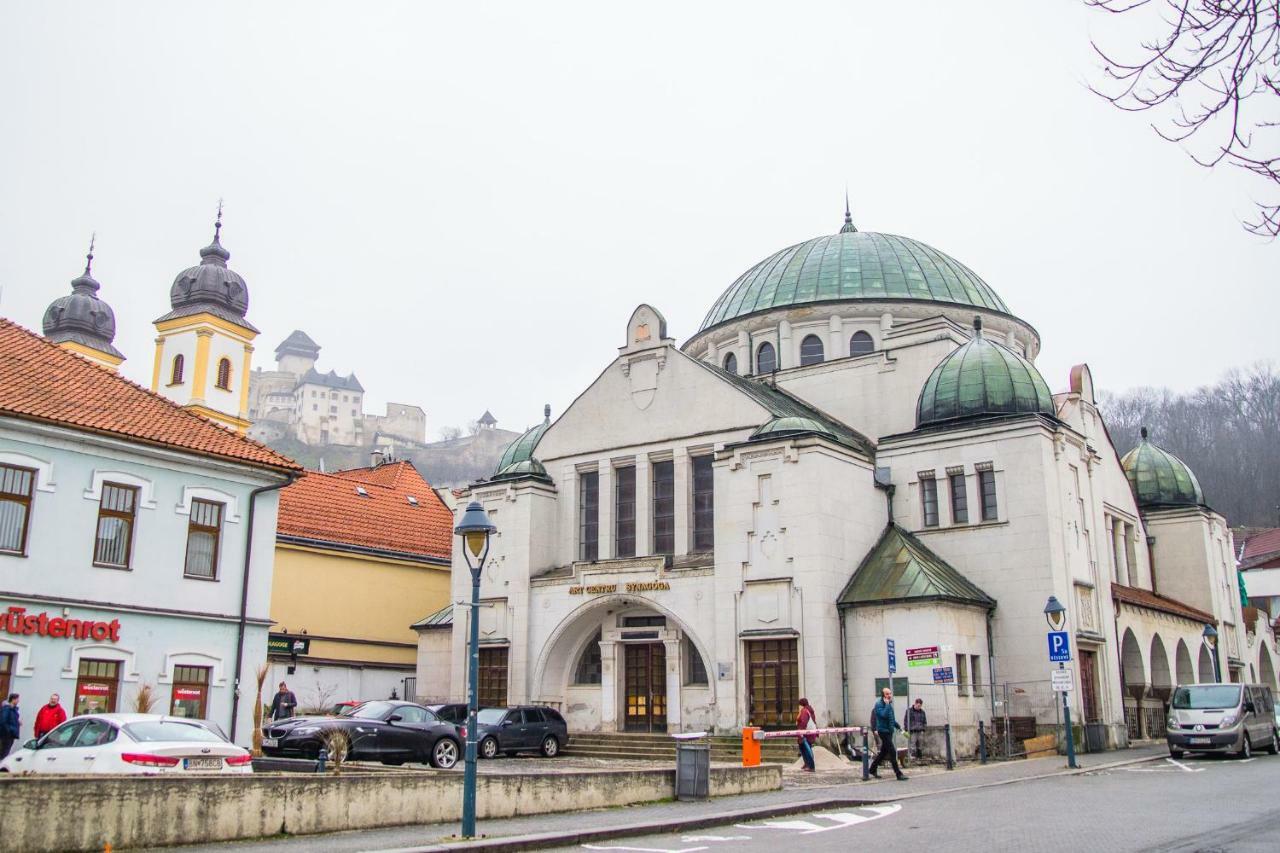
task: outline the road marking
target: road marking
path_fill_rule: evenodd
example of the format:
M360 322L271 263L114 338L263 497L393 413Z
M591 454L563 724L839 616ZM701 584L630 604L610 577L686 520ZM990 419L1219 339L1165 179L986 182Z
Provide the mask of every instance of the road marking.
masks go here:
M872 812L868 815L849 812L831 812L815 813L812 818L833 822L828 826L808 820L766 821L755 824L736 824L739 829L763 828L793 830L805 835L820 833L846 828L895 814L903 808L899 803L883 806L873 806L859 807L862 812Z
M1173 765L1187 772L1203 772L1205 768L1192 768L1176 760L1171 757L1167 757L1166 760L1169 764Z
M1237 761L1233 763L1242 764L1251 762L1257 760L1256 758L1252 757L1250 758L1237 760Z
M606 851L610 850L617 851L631 851L634 853L695 853L695 851L702 851L710 849L705 846L682 848L656 848L621 846L598 846L585 844L581 846L585 849Z
M726 836L714 835L688 835L681 838L682 842L689 843L703 841L722 842L751 840L751 836L743 835Z

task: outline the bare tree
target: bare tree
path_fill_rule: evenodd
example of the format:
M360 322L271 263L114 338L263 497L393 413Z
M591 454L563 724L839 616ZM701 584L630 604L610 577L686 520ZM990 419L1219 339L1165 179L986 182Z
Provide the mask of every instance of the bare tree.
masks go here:
M132 704L132 708L133 712L143 714L149 714L159 701L159 697L156 693L154 687L148 683L142 683L137 690L133 697Z
M333 705L333 700L337 693L338 685L333 683L324 684L317 678L315 686L315 700L313 708L311 709L312 713L325 714L329 713L332 709Z
M1095 40L1092 45L1104 62L1104 81L1092 89L1120 109L1133 112L1155 110L1161 114L1152 125L1160 137L1183 145L1196 162L1209 168L1224 162L1244 169L1259 178L1265 200L1255 201L1258 217L1244 221L1247 231L1270 237L1280 236L1280 4L1275 0L1085 0L1086 5L1129 20L1156 33L1128 51L1105 49Z
M463 432L461 428L456 426L446 426L441 428L441 436L443 441L452 441L462 437Z

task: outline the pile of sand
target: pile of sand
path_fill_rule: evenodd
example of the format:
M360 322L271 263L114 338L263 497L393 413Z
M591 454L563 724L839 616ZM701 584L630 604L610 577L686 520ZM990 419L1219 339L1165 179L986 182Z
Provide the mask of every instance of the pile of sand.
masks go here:
M815 745L813 749L816 771L849 769L854 766L854 763L843 757L837 755L821 745ZM798 770L804 767L803 759L799 758L788 767L791 769ZM860 762L856 765L860 767Z

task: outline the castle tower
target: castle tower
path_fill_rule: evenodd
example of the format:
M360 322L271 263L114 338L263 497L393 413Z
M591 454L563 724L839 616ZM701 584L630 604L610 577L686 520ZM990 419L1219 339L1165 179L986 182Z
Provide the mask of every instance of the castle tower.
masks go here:
M80 354L109 369L116 370L126 357L112 345L116 329L114 314L110 306L96 295L101 286L92 276L93 244L91 240L84 273L72 281L72 293L54 300L44 314L42 326L45 337L67 349Z
M230 253L220 244L221 210L219 206L213 243L200 250L201 263L178 274L170 290L171 310L154 321L157 332L152 390L235 431L244 433L250 425L248 412L252 343L259 331L247 321L248 293L244 279L226 266Z

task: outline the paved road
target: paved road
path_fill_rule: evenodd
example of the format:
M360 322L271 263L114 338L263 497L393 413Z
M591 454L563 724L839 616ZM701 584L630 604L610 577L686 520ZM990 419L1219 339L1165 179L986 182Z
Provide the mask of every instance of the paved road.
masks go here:
M1016 784L910 798L859 808L834 810L712 828L683 834L624 839L560 849L567 851L650 851L654 853L730 853L792 849L813 853L859 849L941 850L980 853L1007 850L1021 853L1075 851L1152 851L1247 853L1280 850L1280 800L1273 794L1280 779L1280 757L1262 756L1245 762L1216 758L1168 760L1071 776L1059 776Z

